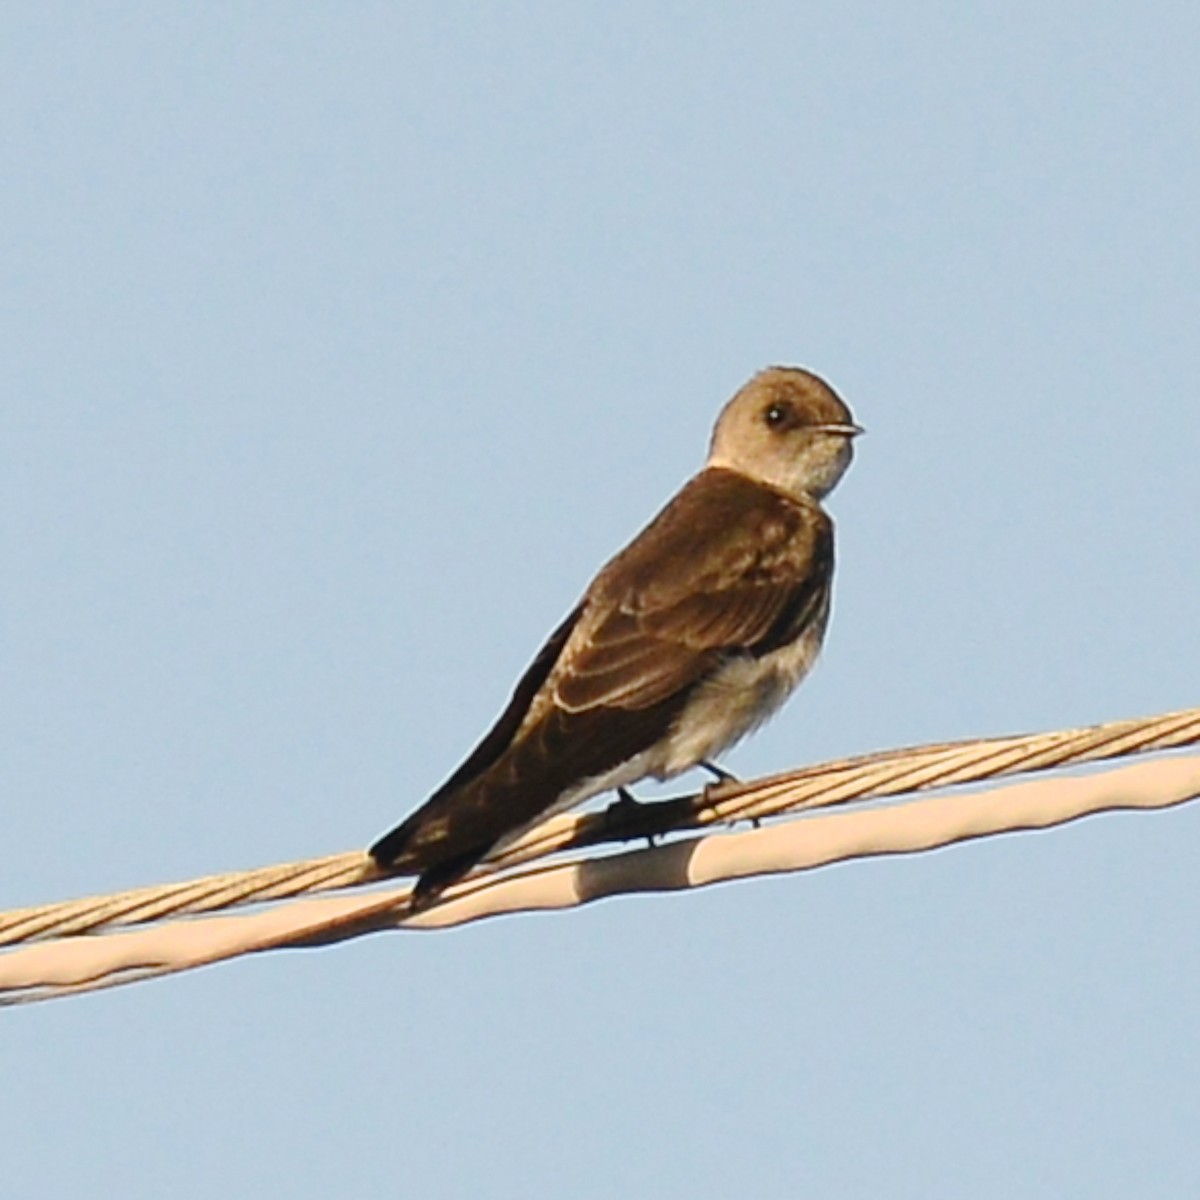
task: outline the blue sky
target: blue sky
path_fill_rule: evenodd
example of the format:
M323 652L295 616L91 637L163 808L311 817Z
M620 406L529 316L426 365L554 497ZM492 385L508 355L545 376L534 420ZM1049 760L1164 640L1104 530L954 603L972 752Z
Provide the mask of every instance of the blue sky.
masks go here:
M1069 726L1195 705L1200 431L1195 353L1200 310L1198 10L1186 4L257 4L213 7L134 3L7 5L0 19L3 311L0 327L0 790L5 804L4 907L363 847L424 797L474 744L540 641L590 578L702 460L713 415L743 379L768 362L804 363L831 378L869 431L831 504L840 535L835 614L822 663L790 707L727 762L743 776L901 743ZM776 880L242 962L159 983L5 1014L1 1023L5 1193L105 1197L379 1194L1005 1197L1193 1194L1199 1186L1194 857L1200 813L1182 809Z

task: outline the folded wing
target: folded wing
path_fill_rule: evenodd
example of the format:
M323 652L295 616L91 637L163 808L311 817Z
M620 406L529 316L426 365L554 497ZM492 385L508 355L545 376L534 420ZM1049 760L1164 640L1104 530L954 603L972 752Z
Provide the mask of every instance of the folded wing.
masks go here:
M371 849L378 863L397 870L423 872L422 886L441 886L486 855L498 840L530 823L583 781L602 777L665 739L696 688L734 655L761 656L791 641L825 604L833 569L832 528L825 514L732 471L710 468L693 479L636 539L599 574L580 604L550 637L517 686L503 714L466 761L422 807Z

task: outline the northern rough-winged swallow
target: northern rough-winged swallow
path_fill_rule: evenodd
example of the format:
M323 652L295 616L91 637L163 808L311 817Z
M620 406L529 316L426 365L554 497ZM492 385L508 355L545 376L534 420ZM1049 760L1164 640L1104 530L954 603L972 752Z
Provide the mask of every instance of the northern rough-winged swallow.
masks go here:
M549 638L518 683L504 712L465 762L416 812L370 847L377 865L396 874L419 874L415 897L424 903L537 821L586 799L646 777L669 779L718 755L772 714L808 672L819 650L829 615L833 564L833 524L819 502L836 484L852 459L851 439L860 432L845 404L824 381L803 369L776 367L761 371L728 402L716 422L707 463L635 539L600 571L578 604Z

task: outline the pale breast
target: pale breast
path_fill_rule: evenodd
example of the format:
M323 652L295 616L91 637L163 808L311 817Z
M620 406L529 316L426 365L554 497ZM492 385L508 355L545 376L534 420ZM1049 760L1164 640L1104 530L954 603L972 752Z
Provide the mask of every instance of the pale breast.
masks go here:
M770 717L783 704L811 668L819 652L828 619L828 603L796 640L759 658L740 657L728 663L701 686L677 720L650 772L662 779L673 777L724 751Z

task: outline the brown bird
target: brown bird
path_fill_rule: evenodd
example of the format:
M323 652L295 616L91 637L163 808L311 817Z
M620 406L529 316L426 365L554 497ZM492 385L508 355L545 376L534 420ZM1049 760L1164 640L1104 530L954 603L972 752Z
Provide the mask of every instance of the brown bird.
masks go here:
M800 368L774 367L760 372L728 402L716 422L707 463L632 542L603 568L518 681L507 707L470 756L421 807L369 849L378 866L396 874L419 874L415 898L424 903L534 823L602 792L646 778L668 779L710 760L773 714L803 678L818 654L828 619L834 561L833 524L819 502L836 484L852 459L851 439L861 432L846 406L825 381Z

